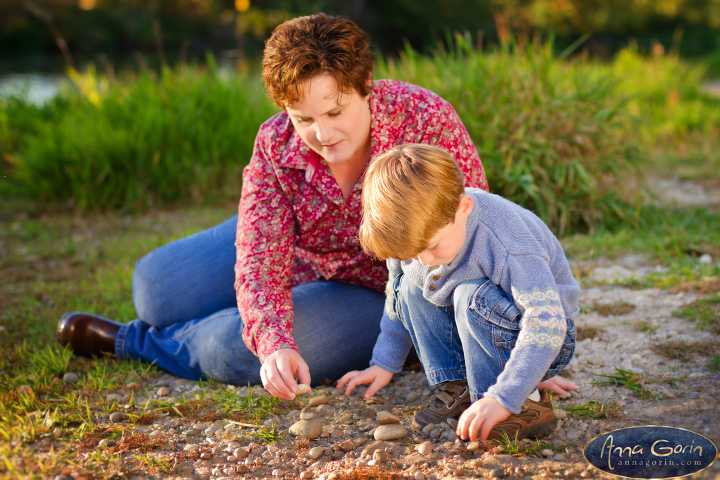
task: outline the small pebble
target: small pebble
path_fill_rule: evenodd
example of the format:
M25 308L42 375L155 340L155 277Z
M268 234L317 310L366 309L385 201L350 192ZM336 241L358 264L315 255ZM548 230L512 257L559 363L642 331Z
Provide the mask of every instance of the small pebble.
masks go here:
M79 377L76 373L70 372L68 372L63 375L63 380L65 383L69 383L71 384L76 383L79 381Z
M421 472L416 472L414 475L414 480L426 480L426 479L425 475Z
M432 445L430 441L426 441L417 446L417 450L420 454L425 455L430 455L432 452Z
M503 469L495 469L490 472L490 476L493 478L503 478L505 477L505 473Z
M373 457L372 457L375 462L375 464L378 464L387 463L389 457L388 456L387 452L385 450L377 450L373 452Z
M420 392L416 391L412 391L406 396L405 400L408 404L414 402L419 399L421 395Z
M407 428L400 424L390 424L388 425L381 425L375 429L373 437L377 440L384 440L384 441L401 439L407 435Z
M310 471L304 471L299 475L300 480L308 480L313 478L314 476L314 474Z
M322 423L313 419L308 420L301 420L292 425L289 429L289 434L296 436L301 436L311 440L318 438L323 432Z
M165 387L160 387L157 392L157 394L159 397L163 397L169 395L171 391L170 390L169 388Z
M378 424L383 425L395 424L400 423L401 419L387 411L381 411L377 413L376 420Z
M544 457L549 458L554 456L555 454L555 452L553 450L549 449L544 449L541 451L541 455Z
M344 452L349 452L355 449L355 444L352 439L349 439L338 444L338 448Z
M374 452L375 451L379 449L385 449L386 443L385 441L377 441L365 447L362 452L362 456L371 456Z
M200 458L204 460L208 460L212 459L212 453L208 452L203 452L200 456Z
M136 390L142 388L142 384L138 382L131 382L127 384L126 387L127 388L131 390Z
M295 395L301 395L306 394L311 392L311 388L309 385L303 384L299 384L297 390L295 391Z
M324 448L318 446L316 447L311 448L307 454L307 456L313 460L316 460L322 456L324 452Z
M21 394L34 395L34 392L31 386L26 384L19 387L18 388L18 392Z
M318 416L324 416L332 411L332 407L328 404L322 404L315 407L315 414Z
M123 413L119 412L113 412L109 417L110 422L114 423L118 423L123 421L126 417L127 416Z
M329 403L329 399L326 395L323 395L315 397L309 399L308 404L311 406L315 406L323 404L327 404Z

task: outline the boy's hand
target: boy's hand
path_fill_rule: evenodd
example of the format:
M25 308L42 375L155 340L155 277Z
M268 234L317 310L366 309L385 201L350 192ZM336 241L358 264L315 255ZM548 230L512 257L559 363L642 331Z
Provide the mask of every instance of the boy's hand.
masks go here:
M346 373L343 377L338 380L337 388L341 388L347 383L347 387L345 393L346 396L350 394L356 385L363 384L369 384L364 396L367 399L371 398L375 393L390 382L393 376L392 373L378 366L374 365L362 371L353 371Z
M466 410L462 414L458 422L457 429L457 435L464 440L470 439L472 441L482 440L484 443L493 427L510 416L511 412L501 405L498 401L491 397L486 397L476 401Z
M569 391L577 390L579 388L577 384L558 375L542 382L538 386L539 389L546 389L557 396L562 398L566 398L570 396Z

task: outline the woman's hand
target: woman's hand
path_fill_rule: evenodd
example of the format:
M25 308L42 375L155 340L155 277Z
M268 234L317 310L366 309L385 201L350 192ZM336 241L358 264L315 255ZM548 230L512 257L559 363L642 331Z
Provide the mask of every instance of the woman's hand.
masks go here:
M289 349L283 349L275 352L266 358L260 370L261 378L264 388L276 397L287 400L294 400L297 387L296 377L301 383L310 385L311 379L308 366L301 356L297 351Z
M345 374L337 383L337 388L341 388L347 383L347 388L345 392L346 396L350 394L356 385L363 384L369 384L364 396L367 399L371 398L375 393L390 382L393 376L392 373L378 366L374 365L367 369L360 371L352 371Z
M479 439L485 443L489 434L493 427L510 416L511 412L504 407L495 399L491 397L486 397L476 401L467 409L462 414L458 422L456 434L461 438L465 440L477 441Z
M542 382L538 386L539 389L546 389L557 396L562 398L566 398L570 396L569 391L577 390L579 388L577 384L558 375Z

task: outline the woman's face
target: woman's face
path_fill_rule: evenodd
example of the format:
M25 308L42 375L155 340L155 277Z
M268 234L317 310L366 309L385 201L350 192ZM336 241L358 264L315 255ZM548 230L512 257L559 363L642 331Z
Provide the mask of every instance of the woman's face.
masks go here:
M304 86L304 95L301 100L290 105L286 109L292 123L303 141L330 165L346 162L368 162L370 154L370 135L371 115L367 96L362 98L354 89L338 97L338 88L336 80L328 74L322 74L308 81Z

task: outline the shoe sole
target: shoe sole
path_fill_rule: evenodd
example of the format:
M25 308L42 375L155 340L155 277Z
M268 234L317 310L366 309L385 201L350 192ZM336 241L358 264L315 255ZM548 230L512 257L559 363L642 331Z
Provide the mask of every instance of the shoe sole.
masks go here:
M530 427L518 434L517 439L518 441L527 438L532 437L536 439L542 438L550 434L556 427L558 422L557 418L552 419L554 420L540 424ZM504 429L501 429L506 433L508 432ZM514 437L509 439L515 441ZM509 433L507 437L510 437ZM500 440L499 438L494 440Z

